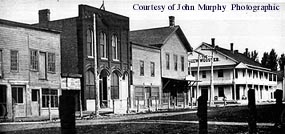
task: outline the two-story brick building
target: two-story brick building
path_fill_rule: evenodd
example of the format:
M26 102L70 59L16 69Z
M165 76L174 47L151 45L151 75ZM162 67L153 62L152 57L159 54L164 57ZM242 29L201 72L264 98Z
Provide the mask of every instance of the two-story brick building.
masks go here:
M192 49L184 34L179 26L174 24L174 16L170 16L169 19L170 25L166 27L162 27L149 29L138 30L130 32L130 39L132 46L133 80L133 88L131 93L131 97L134 101L133 102L137 99L144 101L151 97L153 99L158 98L160 103L161 105L163 97L168 98L170 94L170 96L175 97L179 96L179 93L187 92L187 83L189 82L185 81L187 74L188 63L187 65L187 53L192 51ZM146 103L140 102L144 104Z
M231 43L229 49L222 48L216 45L213 37L212 44L204 43L197 47L193 53L189 55L188 59L191 65L191 69L192 75L201 81L194 89L196 96L200 96L203 91L208 94L208 99L213 102L218 101L222 101L225 96L228 101L240 102L244 102L241 100L247 100L247 93L248 89L256 89L256 101L269 101L274 98L274 91L276 90L277 82L277 78L276 73L272 72L270 69L262 67L261 64L251 59L235 50L233 43ZM212 63L213 67L213 89L211 92L211 58L214 58ZM199 68L199 77L197 74Z
M61 93L60 86L60 33L57 31L33 27L27 24L20 23L4 20L0 20L0 103L1 107L0 116L9 118L16 117L45 116L49 114L49 107L52 114L58 114L58 97Z
M61 41L62 77L67 78L81 78L81 94L83 106L83 110L93 111L95 106L95 98L99 98L99 103L101 108L108 108L112 107L112 100L120 100L126 103L129 92L129 86L131 82L130 76L131 54L131 48L129 44L129 18L127 17L86 5L79 5L78 9L79 9L77 18L75 17L51 21L49 15L50 13L48 9L39 11L39 24L36 24L37 26L49 28L61 31ZM95 89L97 89L99 94L95 95ZM75 95L79 96L79 93L75 91ZM70 91L66 91L67 93L71 93Z

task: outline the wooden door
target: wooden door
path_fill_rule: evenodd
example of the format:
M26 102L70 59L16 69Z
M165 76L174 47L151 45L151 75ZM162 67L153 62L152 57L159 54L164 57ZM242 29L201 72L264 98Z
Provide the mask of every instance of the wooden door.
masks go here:
M32 112L32 116L40 116L40 98L39 89L32 89L31 102Z

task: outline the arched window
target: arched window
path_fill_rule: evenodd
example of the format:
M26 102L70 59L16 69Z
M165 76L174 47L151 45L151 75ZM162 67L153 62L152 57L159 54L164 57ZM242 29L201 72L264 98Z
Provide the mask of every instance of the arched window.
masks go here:
M112 73L111 82L111 99L119 99L119 76L114 72Z
M93 37L94 39L93 35L93 31L90 29L88 29L87 32L87 41L86 39L87 45L87 56L90 57L94 57L94 46L93 41L94 43L93 39L94 41Z
M118 57L118 37L116 35L112 35L112 56L114 60L119 60Z
M85 83L86 81L86 85L85 98L88 99L94 99L95 97L95 83L94 79L95 81L94 77L95 79L94 73L90 70L89 69L86 73L86 79Z
M99 42L100 46L100 54L101 58L107 58L107 53L106 48L107 50L106 46L107 48L106 41L106 34L102 32L100 34L100 38Z

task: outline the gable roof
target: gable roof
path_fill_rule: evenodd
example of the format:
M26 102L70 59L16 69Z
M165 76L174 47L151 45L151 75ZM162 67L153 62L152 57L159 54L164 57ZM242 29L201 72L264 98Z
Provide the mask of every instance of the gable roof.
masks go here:
M10 26L17 27L25 28L34 30L48 32L53 33L60 34L60 31L49 29L45 28L41 28L33 26L29 24L18 22L8 20L0 19L0 24L6 25Z
M251 59L243 54L236 51L232 52L233 51L217 46L215 48L216 51L221 53L226 56L234 60L238 63L244 63L244 64L256 67L260 67L267 70L271 70L269 69L264 67L259 63ZM203 44L213 48L213 46L209 44L203 42L202 44L203 46Z
M167 27L161 27L157 28L147 29L140 30L130 31L130 42L135 44L139 44L147 47L152 46L157 48L161 48L168 40L172 35L176 33L187 51L187 52L191 52L192 50L192 48L189 43L184 34L179 26L169 27L169 26Z

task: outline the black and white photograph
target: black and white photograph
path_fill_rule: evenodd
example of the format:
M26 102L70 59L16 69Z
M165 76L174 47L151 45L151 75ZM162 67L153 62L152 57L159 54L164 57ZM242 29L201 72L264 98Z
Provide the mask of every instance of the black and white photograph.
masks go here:
M0 0L0 134L156 134L285 134L285 0L138 0Z

